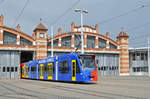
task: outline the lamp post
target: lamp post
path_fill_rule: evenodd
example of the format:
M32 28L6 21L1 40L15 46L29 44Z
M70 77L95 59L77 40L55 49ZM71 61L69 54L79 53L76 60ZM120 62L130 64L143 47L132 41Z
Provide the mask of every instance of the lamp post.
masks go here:
M81 54L84 54L84 44L83 35L84 37L83 32L83 13L86 13L87 15L88 11L87 10L77 9L75 9L75 12L80 12L81 18Z

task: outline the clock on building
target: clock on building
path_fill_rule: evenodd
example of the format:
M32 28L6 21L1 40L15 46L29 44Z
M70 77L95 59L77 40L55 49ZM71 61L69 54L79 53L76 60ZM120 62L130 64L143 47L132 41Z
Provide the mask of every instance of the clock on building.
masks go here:
M44 33L40 33L40 38L44 38Z

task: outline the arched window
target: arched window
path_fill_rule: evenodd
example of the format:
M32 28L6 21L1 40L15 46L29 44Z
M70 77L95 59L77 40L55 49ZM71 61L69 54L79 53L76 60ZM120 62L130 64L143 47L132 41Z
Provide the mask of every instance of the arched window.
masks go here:
M75 47L77 47L81 48L81 36L79 35L75 35Z
M66 37L62 38L62 44L60 45L64 46L71 47L71 36Z
M53 40L53 46L58 46L58 38L57 40ZM48 42L48 46L51 46L51 42Z
M117 47L111 43L110 44L110 49L117 49Z
M4 36L3 34L4 42L3 43L5 44L16 45L17 39L16 41L17 37L15 34L14 34L4 31Z
M95 48L95 37L91 36L87 36L87 48Z
M32 42L29 41L21 37L20 38L20 45L32 45Z
M100 38L99 37L98 46L100 48L106 48L106 40L104 40Z

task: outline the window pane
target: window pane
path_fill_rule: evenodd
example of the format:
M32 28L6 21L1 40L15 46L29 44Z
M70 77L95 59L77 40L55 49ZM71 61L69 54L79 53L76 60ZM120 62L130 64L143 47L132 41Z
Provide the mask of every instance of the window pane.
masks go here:
M76 59L76 73L80 73L80 70L79 65Z
M111 43L110 44L110 49L117 49L117 47Z
M132 54L132 60L133 60L137 59L135 58L135 54L136 53Z
M71 47L71 36L67 37L62 38L62 44L60 45L64 46Z
M29 41L21 37L20 38L20 45L32 45L32 42Z
M75 47L77 47L81 48L81 36L79 35L75 35Z
M60 74L61 73L69 73L69 61L61 61L59 67Z
M106 40L104 40L100 38L99 39L99 43L98 44L99 48L106 48Z
M31 68L31 72L34 73L35 73L36 70L34 69L36 69L34 64L33 66L32 64Z
M44 73L47 73L47 64L44 64Z
M4 40L4 44L16 45L16 44L17 40L16 42L17 36L16 35L8 32L4 31L4 36L3 34Z
M95 48L95 37L91 36L87 36L87 48Z

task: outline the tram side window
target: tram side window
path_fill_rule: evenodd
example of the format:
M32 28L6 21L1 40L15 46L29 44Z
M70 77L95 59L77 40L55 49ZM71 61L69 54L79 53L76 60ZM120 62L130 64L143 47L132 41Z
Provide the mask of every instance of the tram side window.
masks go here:
M34 73L35 73L35 65L32 65L31 68L31 72Z
M53 73L55 73L55 67L54 63L52 63L53 69Z
M47 73L47 64L44 64L44 73Z
M76 59L76 73L80 73L80 70L79 65Z
M61 61L59 67L60 74L61 73L69 73L69 61Z

